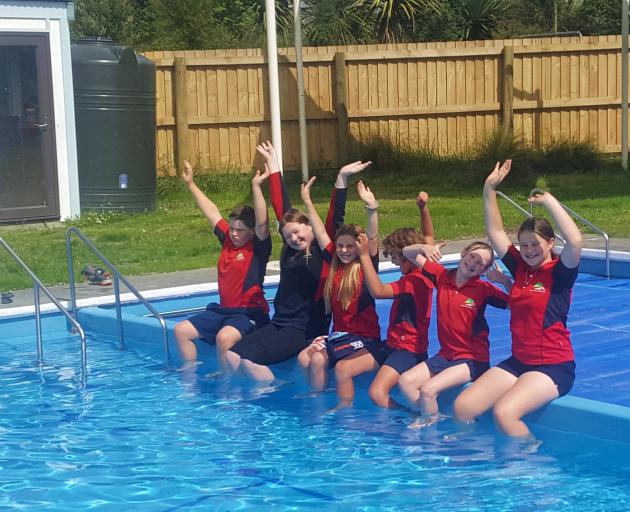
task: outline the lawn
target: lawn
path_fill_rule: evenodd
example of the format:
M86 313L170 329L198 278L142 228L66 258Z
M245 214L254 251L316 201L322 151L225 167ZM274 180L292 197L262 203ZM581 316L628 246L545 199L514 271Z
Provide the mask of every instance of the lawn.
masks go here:
M159 184L158 205L155 212L139 214L87 214L80 220L65 223L65 227L9 229L0 227L0 234L47 285L68 282L64 239L66 227L78 226L125 275L175 271L215 266L219 252L219 246L207 223L198 210L187 190L176 178L162 178ZM483 180L489 169L489 163L445 161L441 165L419 166L412 170L407 165L401 170L377 166L364 172L362 177L379 200L380 234L385 235L398 226L417 226L417 209L414 199L419 190L427 190L431 196L430 205L438 239L447 240L484 236L483 229L481 195ZM534 170L520 171L516 165L501 190L523 205L530 188L543 184L570 207L614 236L630 237L630 174L621 171L618 165L605 165L600 169L587 172L553 173L544 175ZM234 172L224 172L197 176L198 183L226 215L235 204L250 203L250 175ZM12 290L31 287L30 279L6 255L0 259L0 291ZM312 196L324 215L337 171L323 170L312 173L319 175ZM353 186L349 192L346 218L348 222L365 223L365 211ZM503 202L502 209L506 226L516 228L523 217L514 209ZM75 242L75 268L97 261L87 250ZM294 204L299 206L299 172L287 172L286 177ZM281 239L273 228L274 258L278 257Z

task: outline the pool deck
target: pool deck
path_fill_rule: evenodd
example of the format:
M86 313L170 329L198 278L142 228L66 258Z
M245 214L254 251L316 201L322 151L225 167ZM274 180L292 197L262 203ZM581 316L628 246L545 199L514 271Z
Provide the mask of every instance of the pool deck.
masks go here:
M215 266L200 269L167 273L158 273L135 276L125 276L141 293L147 291L194 285L198 285L217 282L217 275ZM0 305L1 316L11 315L11 309L32 306L34 302L33 289L14 291L13 303ZM113 286L99 286L77 283L77 299L104 298L113 295ZM444 254L458 253L471 242L479 239L468 239L449 241L443 250ZM630 252L630 239L622 238L610 238L610 250ZM604 243L602 237L585 235L584 248L603 249ZM69 289L67 285L49 287L57 299L65 301L69 300ZM279 275L279 261L271 261L267 268L267 276ZM41 292L41 304L46 304L51 302L45 294ZM121 283L121 293L128 292ZM382 260L387 261L382 256Z

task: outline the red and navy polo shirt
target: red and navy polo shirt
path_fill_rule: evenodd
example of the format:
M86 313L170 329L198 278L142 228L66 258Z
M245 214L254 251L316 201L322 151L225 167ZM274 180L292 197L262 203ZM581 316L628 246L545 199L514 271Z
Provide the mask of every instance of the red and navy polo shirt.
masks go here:
M221 306L231 308L258 308L267 314L269 307L263 293L263 284L266 268L271 252L271 237L261 240L255 235L253 239L244 246L239 248L235 247L229 235L229 224L223 217L215 226L214 233L222 246L217 268L220 302Z
M380 327L374 301L364 280L363 273L360 269L360 284L347 309L343 309L340 302L337 298L342 277L348 266L340 264L337 268L333 280L333 285L331 293L331 305L333 324L333 331L347 332L354 335L380 340ZM333 241L323 251L325 259L332 261L336 249ZM374 267L378 273L378 254L371 259Z
M490 283L479 278L475 278L468 281L462 286L458 288L456 284L456 269L448 270L442 265L428 260L423 267L423 274L433 282L437 288L437 322L440 347L439 355L450 361L457 359L471 359L481 362L489 362L489 328L485 318L485 309L488 304L501 309L507 308L508 302L508 295Z
M551 260L537 269L530 268L522 259L518 250L512 244L502 260L514 277L515 282L510 294L509 304L511 312L512 355L523 363L530 365L555 364L574 360L574 354L567 325L567 320L572 294L572 288L578 276L578 267L567 268L555 254Z
M392 288L394 295L394 300L391 307L387 337L387 345L394 349L404 349L414 353L421 354L427 352L429 343L428 336L432 302L433 284L421 273L420 269L416 268L404 275L397 281L389 284Z

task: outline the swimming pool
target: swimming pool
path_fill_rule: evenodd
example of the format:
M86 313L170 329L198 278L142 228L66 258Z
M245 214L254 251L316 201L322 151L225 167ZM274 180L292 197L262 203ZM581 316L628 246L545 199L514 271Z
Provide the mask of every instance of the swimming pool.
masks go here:
M325 412L337 402L333 392L310 398L299 379L272 392L237 379L205 378L213 363L196 374L187 375L162 367L160 332L154 339L144 326L138 329L146 341L136 344L129 327L130 349L121 353L112 337L89 335L89 380L81 387L78 339L67 334L64 319L55 314L44 316L45 367L33 365L35 345L31 318L0 320L0 394L0 510L203 510L304 509L349 510L414 509L439 506L440 510L547 510L562 511L625 510L630 508L630 450L624 368L630 348L627 315L630 284L622 280L605 281L584 274L576 288L571 318L580 371L569 405L548 408L533 425L533 432L545 442L532 454L497 434L486 419L471 432L461 432L448 420L421 432L407 429L409 418L403 414L375 409L361 390L354 408L330 415ZM616 405L619 423L605 430L615 419L614 414L604 417L597 403L587 421L588 409L570 408L570 402L592 397L603 389ZM501 334L508 317L490 311L494 361L506 350ZM567 424L595 423L601 421L599 437L568 431ZM174 305L165 299L159 305L169 310Z

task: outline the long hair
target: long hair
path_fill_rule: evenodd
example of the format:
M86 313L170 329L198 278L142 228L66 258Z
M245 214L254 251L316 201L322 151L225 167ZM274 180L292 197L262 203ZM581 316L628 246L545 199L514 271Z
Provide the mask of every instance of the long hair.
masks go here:
M347 310L361 283L362 274L360 262L358 258L344 266L339 259L335 250L335 254L332 260L331 267L324 285L323 295L325 303L326 313L332 312L331 302L335 275L338 271L343 272L336 298L339 302L343 310ZM335 240L344 235L350 235L356 239L359 235L364 233L364 230L359 226L355 224L343 224L337 231L335 235Z

